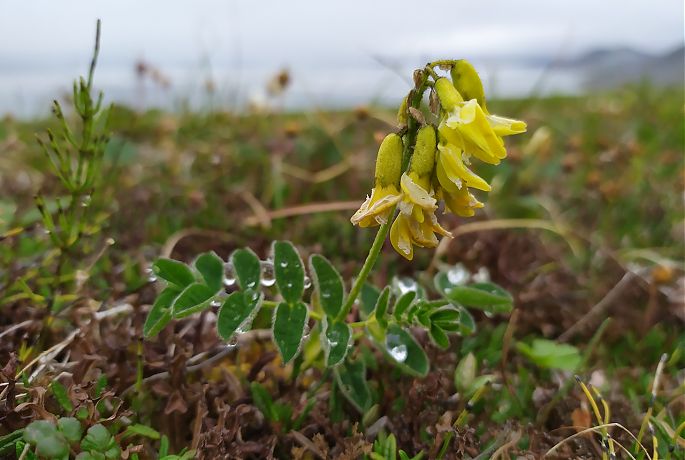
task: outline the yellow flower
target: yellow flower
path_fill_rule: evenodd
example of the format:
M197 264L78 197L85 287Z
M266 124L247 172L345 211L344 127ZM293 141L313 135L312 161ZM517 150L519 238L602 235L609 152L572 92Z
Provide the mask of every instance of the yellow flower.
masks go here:
M419 130L413 156L408 171L403 174L401 178L402 199L398 206L400 211L390 230L390 239L395 250L409 260L413 259L413 246L428 247L435 247L439 243L435 232L447 236L452 235L438 223L435 213L438 204L431 186L431 179L435 166L435 156L437 140L435 130L432 126L425 126Z
M400 180L403 144L399 135L393 133L386 136L380 146L376 161L375 178L375 185L371 192L359 209L350 219L353 224L362 227L374 226L386 223L395 205L400 201L402 194L397 188Z
M475 68L467 60L458 60L452 68L450 73L452 78L453 85L465 100L470 100L475 99L482 109L486 116L487 121L491 126L496 135L500 136L504 136L522 133L526 131L526 122L490 114L487 108L482 82Z
M428 212L423 211L424 217L422 223L405 214L400 212L391 227L390 232L390 240L396 251L408 260L413 260L413 246L430 248L438 246L438 240L435 234L436 232L444 236L451 237L451 233L442 227L438 222L434 212Z
M472 217L475 213L475 209L483 208L485 206L479 201L469 192L467 187L463 187L453 192L450 192L444 189L439 189L439 197L444 200L446 208L445 213L448 210L454 214L464 217Z
M465 161L464 151L453 144L440 144L438 147L438 157L436 173L440 186L448 191L453 193L460 189L467 187L475 188L487 192L491 190L490 185L483 179L474 173L466 166Z

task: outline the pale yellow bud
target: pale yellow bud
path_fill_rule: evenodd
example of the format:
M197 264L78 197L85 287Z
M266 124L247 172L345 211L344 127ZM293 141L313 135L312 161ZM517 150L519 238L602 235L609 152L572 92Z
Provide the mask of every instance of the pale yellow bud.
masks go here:
M450 112L454 110L458 105L460 103L464 101L462 96L449 79L442 77L435 82L435 88L443 110Z
M385 187L391 185L398 186L402 172L402 166L403 144L401 137L395 133L391 133L386 136L380 145L376 161L375 178L376 186Z

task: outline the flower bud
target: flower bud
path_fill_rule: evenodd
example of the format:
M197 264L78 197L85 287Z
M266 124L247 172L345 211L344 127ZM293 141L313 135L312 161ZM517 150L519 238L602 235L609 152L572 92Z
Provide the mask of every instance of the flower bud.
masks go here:
M377 186L385 187L391 185L398 186L402 170L403 143L401 137L395 133L391 133L385 137L380 146L377 156L375 174L375 181Z
M454 110L460 102L463 102L464 100L458 90L457 90L449 79L442 77L436 81L434 86L440 100L443 110L450 112Z
M476 99L478 103L486 114L487 112L484 91L481 79L472 64L465 60L458 60L450 72L454 86L463 97L466 100Z
M436 130L432 125L428 125L419 129L417 135L416 142L409 169L410 173L415 174L417 179L422 179L429 178L432 174L435 164L435 156L437 141Z
M408 96L405 96L402 101L397 113L397 121L399 126L406 126L408 121L407 113L408 107Z

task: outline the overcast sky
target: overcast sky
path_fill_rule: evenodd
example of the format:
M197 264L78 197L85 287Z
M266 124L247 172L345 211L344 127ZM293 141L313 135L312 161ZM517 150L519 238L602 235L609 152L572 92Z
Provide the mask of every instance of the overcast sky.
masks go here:
M458 0L444 1L352 0L340 1L318 0L175 0L157 1L131 0L0 0L0 81L6 90L28 91L26 85L35 84L62 68L71 75L84 72L91 50L95 18L103 20L102 52L99 70L123 68L130 72L135 61L141 58L163 69L231 69L250 76L250 70L274 71L285 65L300 74L313 70L382 67L376 59L418 66L426 60L442 57L461 58L540 56L565 57L598 47L630 46L644 51L661 52L672 49L683 42L683 0ZM40 74L29 79L30 70ZM13 73L22 76L12 80Z
M293 63L319 61L354 60L372 55L435 54L519 54L556 53L560 48L573 52L591 47L627 45L646 50L660 51L683 42L683 0L547 0L407 1L349 0L343 1L301 0L185 0L148 1L140 0L98 1L90 0L30 0L14 1L0 0L0 57L4 62L80 59L92 37L93 21L99 16L103 21L103 59L117 60L140 56L159 62L186 62L204 54L217 59L241 58L245 64L278 61Z

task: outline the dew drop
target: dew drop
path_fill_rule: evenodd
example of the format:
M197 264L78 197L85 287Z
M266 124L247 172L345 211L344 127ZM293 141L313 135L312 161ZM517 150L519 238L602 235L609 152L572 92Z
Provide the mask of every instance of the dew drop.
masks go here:
M84 208L89 206L91 202L91 196L89 195L87 195L83 197L80 204Z
M221 303L220 301L215 299L210 302L210 306L214 307L218 307L222 304Z
M288 262L284 260L279 263L279 266L282 268L287 268L288 266Z
M328 344L331 348L335 347L339 344L341 339L341 334L336 330L331 331L327 332L326 336L328 343Z
M480 283L487 282L491 281L490 280L490 275L489 270L485 267L483 266L479 268L477 273L473 275L473 281Z
M447 278L449 282L453 285L459 285L464 284L468 280L470 276L469 272L463 264L457 264L453 267L447 271Z
M308 289L310 288L312 284L311 279L307 276L305 276L304 283L304 289Z
M157 277L155 275L154 270L150 267L149 267L145 269L145 271L147 275L148 282L152 283L157 281Z
M229 287L231 287L235 285L236 281L236 279L231 277L226 276L223 281L224 286Z
M399 335L393 334L388 334L386 338L386 348L388 352L392 357L396 361L400 363L404 362L407 358L408 352L406 345L402 343Z
M234 271L233 264L229 262L230 263L226 263L224 267L224 271L225 275L224 276L223 283L225 287L231 287L235 285L236 281L236 277Z
M270 287L274 285L275 283L275 279L273 278L262 278L261 283L264 287Z
M262 275L261 282L262 286L269 287L275 285L274 270L273 263L270 258L266 260L261 262L262 271Z
M418 293L419 287L417 283L414 279L408 277L396 278L393 278L392 285L394 292L399 296L400 296L408 292L413 291Z

